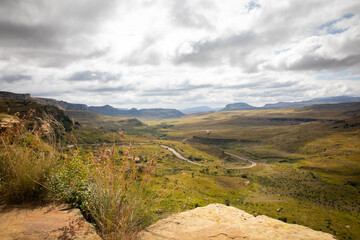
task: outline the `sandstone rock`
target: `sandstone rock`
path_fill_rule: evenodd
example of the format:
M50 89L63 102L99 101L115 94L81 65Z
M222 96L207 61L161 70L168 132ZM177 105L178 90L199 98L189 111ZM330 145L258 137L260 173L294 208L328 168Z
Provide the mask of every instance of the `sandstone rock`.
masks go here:
M233 207L229 207L221 204L212 204L205 207L197 208L193 210L177 214L159 221L146 229L139 234L139 238L145 240L170 239L174 240L179 239L183 240L214 239L220 240L225 239L269 240L322 240L333 240L336 238L327 233L316 231L306 227L294 224L288 224L278 220L273 219L263 215L255 217L239 209Z
M55 239L72 240L85 239L94 240L102 240L97 234L93 226L87 222L85 220L79 210L74 208L69 208L65 205L58 205L52 204L47 206L35 207L20 207L2 208L0 214L0 240L49 240Z

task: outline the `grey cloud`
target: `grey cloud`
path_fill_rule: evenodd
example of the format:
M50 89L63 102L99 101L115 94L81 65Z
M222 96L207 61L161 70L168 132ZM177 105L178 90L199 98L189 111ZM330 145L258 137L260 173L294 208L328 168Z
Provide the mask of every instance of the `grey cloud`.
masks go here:
M38 48L41 47L57 46L60 44L59 39L56 38L56 35L60 34L55 29L50 26L42 25L31 25L24 23L17 23L9 21L0 21L0 36L1 34L0 42L0 46L7 47L14 47L18 46Z
M84 92L104 93L111 93L124 92L128 91L135 90L134 87L130 86L122 86L112 87L108 86L110 87L106 87L90 88L77 88L76 90Z
M69 94L73 92L69 90L61 90L45 91L34 90L30 92L32 96L41 97L46 97L50 98L59 97L63 96L65 94Z
M105 50L95 51L92 49L92 44L88 37L95 33L102 22L104 17L110 14L114 8L115 0L95 1L97 0L85 1L73 1L67 0L50 2L45 0L32 1L8 0L1 1L0 18L0 47L2 50L0 53L0 58L10 55L14 58L24 61L28 60L35 64L42 66L56 66L56 55L68 56L67 60L63 59L59 61L59 67L69 64L74 54L74 46L79 50L77 56L79 58L73 58L73 62L80 58L91 58L99 55L103 55ZM33 56L43 59L42 60L33 62ZM82 43L81 47L74 44L79 44L79 39Z
M196 85L190 84L187 80L186 82L174 90L183 91L188 91L196 89L200 89L212 87L212 84L204 84Z
M161 62L161 54L155 51L150 51L142 53L141 53L140 49L138 49L134 51L129 55L121 60L120 63L122 63L130 66L147 65L151 65L156 66L160 64Z
M284 82L274 82L271 80L257 80L251 83L235 84L228 85L218 84L209 84L193 85L186 82L176 88L157 88L148 90L141 94L141 96L179 96L184 95L184 92L202 89L217 90L226 89L224 90L231 89L237 90L242 89L262 90L267 89L286 89L287 92L289 88L297 86L298 83L290 81ZM275 90L271 90L272 92ZM278 90L281 91L283 90Z
M254 80L253 82L247 83L238 84L226 85L221 85L223 84L217 85L217 84L213 86L213 88L218 89L253 89L251 90L257 89L255 90L264 89L268 89L285 88L294 86L298 84L297 82L292 81L280 82L276 82L272 79L261 79L259 80Z
M265 85L265 88L272 88L270 89L278 88L282 88L296 86L298 85L298 83L293 81L281 82L277 82L269 81L268 84Z
M97 49L89 52L86 54L82 55L83 58L88 58L86 59L93 58L98 58L103 56L110 52L110 47L108 47L101 49Z
M261 80L258 80L248 83L235 84L225 85L222 84L218 85L213 86L218 89L234 89L251 88L258 88L265 85L265 81Z
M184 92L200 89L212 88L215 85L210 84L206 84L194 85L189 83L189 81L185 81L185 83L179 85L179 86L172 88L158 88L150 89L141 94L141 96L179 96L184 94Z
M1 77L0 80L0 81L4 81L10 83L12 83L24 80L32 80L32 76L28 75L25 75L17 74L15 75L6 75Z
M247 89L256 90L256 92L263 91L267 89L272 89L271 92L274 92L275 89L281 89L276 92L283 91L287 91L293 88L297 88L298 83L290 81L284 82L275 82L271 79L259 80L255 80L249 83L235 84L223 85L225 84L206 84L194 85L189 83L189 81L185 81L185 83L179 84L179 86L171 88L167 87L168 88L156 88L147 90L140 94L142 96L183 96L185 91L186 92L192 91L200 89L206 89L209 91L217 90L215 91L230 90L236 90Z
M83 71L79 72L76 72L74 73L69 77L64 80L73 81L85 81L98 80L102 82L106 82L111 81L118 80L122 77L121 76L120 74L113 74L105 72L93 71Z
M295 85L292 87L287 87L281 88L269 89L265 88L260 91L243 92L239 94L237 94L240 98L245 96L250 97L259 97L263 98L276 97L283 97L287 96L292 98L295 97L299 97L304 96L304 93L311 90L314 90L314 86L305 86Z
M176 90L165 90L159 89L158 91L154 90L147 91L143 93L140 94L140 96L182 96L183 94L183 93Z
M98 50L98 49L80 52L64 51L60 51L53 49L44 49L38 50L34 49L30 49L0 48L0 58L6 61L10 61L15 55L19 63L20 62L29 65L36 65L41 67L50 68L59 68L64 67L74 62L84 59L89 59L98 58L106 54L110 50L107 48Z
M171 17L175 23L176 24L183 27L197 28L210 29L214 28L207 18L206 17L195 10L197 8L193 8L189 6L187 1L185 0L177 0L173 2L173 3L171 11L172 15ZM204 5L203 4L198 7L204 7Z
M189 64L200 67L209 66L215 66L221 64L229 64L232 66L237 66L243 68L247 71L256 71L256 64L255 64L247 59L248 55L252 52L254 47L262 42L261 38L253 32L249 31L247 32L243 32L238 34L223 38L218 38L213 40L209 40L196 42L192 44L192 52L188 53L178 53L174 59L174 64Z
M309 54L310 55L305 55L298 61L294 63L289 66L288 67L289 70L301 71L306 70L318 70L331 69L335 70L349 67L360 64L360 54L349 56L345 58L341 59L329 58L322 56L313 55Z
M127 56L120 60L120 64L121 63L131 66L146 65L151 65L155 66L160 64L161 62L161 57L162 57L160 53L154 50L152 50L152 46L157 43L156 42L157 37L155 36L149 36L149 35L145 37L144 38L141 44L138 48L134 50Z

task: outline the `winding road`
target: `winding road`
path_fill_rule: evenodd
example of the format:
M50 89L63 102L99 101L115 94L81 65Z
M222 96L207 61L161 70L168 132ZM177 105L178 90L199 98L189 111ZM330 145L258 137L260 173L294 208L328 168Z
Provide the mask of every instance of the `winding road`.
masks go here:
M226 154L236 158L241 159L241 160L250 162L252 164L249 166L247 166L235 168L232 169L244 169L251 168L255 166L256 166L256 162L252 160L241 157L237 155L226 152L223 152Z
M209 165L207 165L194 162L182 156L182 155L172 148L168 146L162 145L161 146L167 149L173 153L174 155L180 159L195 165L201 166L205 166L212 167ZM252 164L250 166L240 167L232 168L228 168L224 167L227 169L246 169L251 168L255 166L256 166L256 162L252 160L241 157L237 155L226 152L223 152L226 154L244 161L247 161Z
M177 151L170 147L164 145L160 145L163 147L169 150L176 156L180 159L186 161L195 165L202 166L209 166L207 165L206 165L194 162L188 159L187 159L177 152Z

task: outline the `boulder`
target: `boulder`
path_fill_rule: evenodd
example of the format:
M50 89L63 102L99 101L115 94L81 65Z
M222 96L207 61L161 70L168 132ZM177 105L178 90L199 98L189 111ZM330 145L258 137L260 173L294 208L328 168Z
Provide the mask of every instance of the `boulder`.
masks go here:
M170 239L174 240L178 239L184 240L215 239L219 240L228 239L263 240L315 240L335 240L335 237L327 233L316 231L304 226L293 224L288 224L278 220L262 215L255 217L254 216L234 207L227 206L220 204L212 204L205 207L201 207L188 211L177 214L161 220L150 226L139 234L139 238L145 240L159 240Z

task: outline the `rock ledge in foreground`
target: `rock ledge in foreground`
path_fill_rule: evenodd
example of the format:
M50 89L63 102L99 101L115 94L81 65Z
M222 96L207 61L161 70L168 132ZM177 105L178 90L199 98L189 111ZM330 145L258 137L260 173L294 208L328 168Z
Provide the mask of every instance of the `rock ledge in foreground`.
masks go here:
M147 240L182 239L180 240L209 239L235 239L258 240L315 240L333 240L337 238L327 233L316 231L304 226L293 224L288 224L278 220L262 215L255 217L239 209L233 207L229 207L221 204L212 204L205 207L198 208L177 214L161 220L157 222L140 233L140 239Z
M84 219L79 209L69 207L68 205L50 204L50 205L38 207L26 207L22 206L0 209L0 240L53 240L57 239L64 240L78 240L82 239L91 240L101 240L94 227Z

